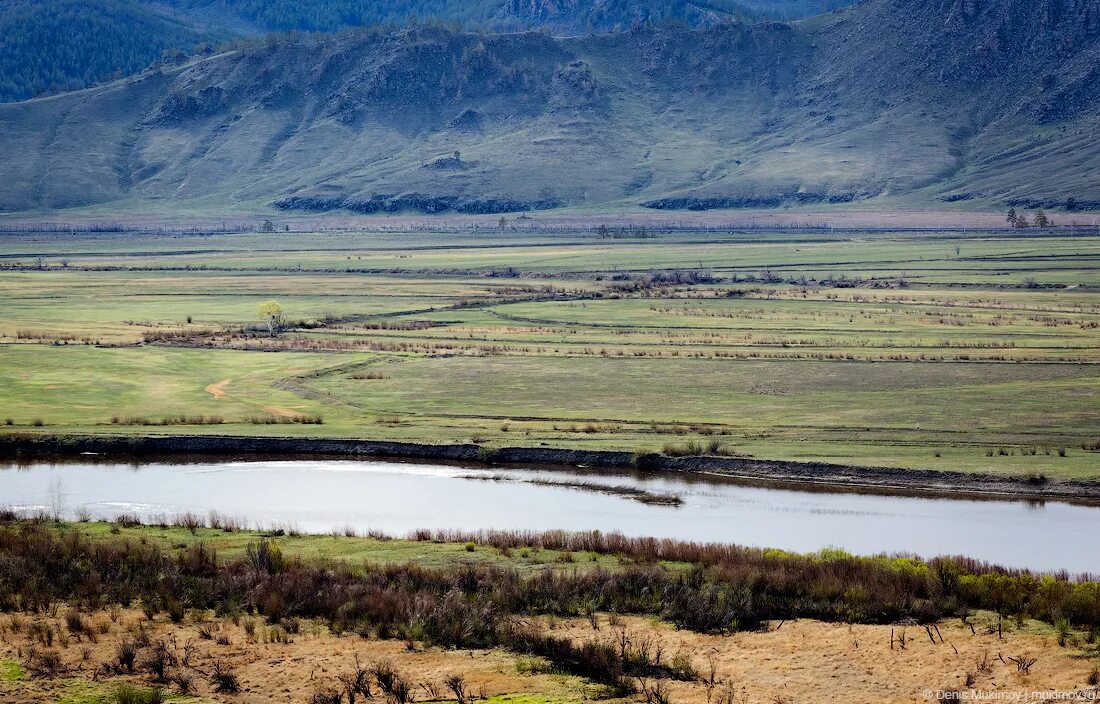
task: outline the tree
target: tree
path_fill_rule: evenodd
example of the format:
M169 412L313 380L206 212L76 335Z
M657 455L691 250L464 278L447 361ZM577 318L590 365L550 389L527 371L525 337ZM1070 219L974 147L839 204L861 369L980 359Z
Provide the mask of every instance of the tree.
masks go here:
M1046 228L1052 226L1052 222L1041 208L1035 212L1035 227L1042 228Z
M1026 228L1030 226L1030 224L1026 215L1021 214L1015 219L1014 227L1019 228Z
M280 304L274 300L269 300L260 305L258 311L260 321L266 325L271 336L276 336L282 328L285 322L283 310Z
M274 232L275 228L274 223L269 219L263 222L261 228L263 232Z
M1018 223L1018 215L1016 210L1014 207L1010 207L1007 214L1006 220L1009 225L1013 227L1016 227Z

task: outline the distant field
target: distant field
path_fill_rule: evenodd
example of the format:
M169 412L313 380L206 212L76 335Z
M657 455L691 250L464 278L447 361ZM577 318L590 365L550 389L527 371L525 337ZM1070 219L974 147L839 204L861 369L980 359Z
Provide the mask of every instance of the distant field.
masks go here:
M646 237L610 239L579 228L558 233L352 232L198 235L15 233L0 236L0 420L11 430L40 432L273 434L676 451L692 442L754 457L1062 476L1100 476L1100 238L971 232L646 232ZM274 339L257 328L257 307L270 298L281 302L289 327Z

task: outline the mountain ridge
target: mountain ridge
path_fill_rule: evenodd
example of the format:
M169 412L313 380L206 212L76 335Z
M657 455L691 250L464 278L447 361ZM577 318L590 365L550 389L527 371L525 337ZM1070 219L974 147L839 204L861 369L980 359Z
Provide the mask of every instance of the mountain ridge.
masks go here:
M209 46L280 32L333 32L372 26L399 27L424 21L467 30L496 31L541 30L564 36L625 30L642 23L680 22L691 26L706 26L738 19L796 18L845 6L854 0L312 0L306 3L295 0L8 0L0 5L0 101L15 101L50 92L77 89L114 77L130 75L164 59L175 61L183 54L207 51Z
M771 207L893 198L944 204L966 201L1056 206L1072 198L1083 207L1100 203L1098 125L1096 66L1100 64L1100 0L867 0L851 8L801 22L725 23L704 29L648 28L591 37L555 38L539 33L480 35L429 27L331 37L285 39L157 71L121 83L50 99L0 106L0 166L15 176L0 185L0 208L7 210L76 207L127 199L167 204L204 201L299 210L498 212L566 206L637 205L653 208ZM79 165L71 156L87 145Z

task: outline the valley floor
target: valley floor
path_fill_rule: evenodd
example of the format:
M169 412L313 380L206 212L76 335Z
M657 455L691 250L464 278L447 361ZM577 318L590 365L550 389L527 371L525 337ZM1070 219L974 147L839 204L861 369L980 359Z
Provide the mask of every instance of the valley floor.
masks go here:
M912 231L811 229L710 231L576 224L544 231L514 219L503 229L441 223L412 231L375 230L217 234L20 232L0 235L0 432L59 435L224 435L361 438L448 444L621 450L825 462L846 465L971 471L1020 477L1100 479L1100 238L1066 231ZM280 302L288 323L277 337L267 334L256 313L267 299Z

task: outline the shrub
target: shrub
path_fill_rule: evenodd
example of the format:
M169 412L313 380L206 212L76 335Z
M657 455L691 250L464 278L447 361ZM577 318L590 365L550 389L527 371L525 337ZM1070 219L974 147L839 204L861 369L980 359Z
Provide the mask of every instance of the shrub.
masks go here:
M468 694L465 681L463 677L459 675L451 675L443 682L446 686L455 696L457 704L467 704Z
M132 640L128 640L120 643L116 649L116 662L118 670L133 674L138 653L138 646L136 642Z
M171 682L175 685L180 693L185 695L191 692L194 688L194 678L190 673L183 671L179 671L170 676Z
M169 670L177 664L177 660L175 656L164 641L158 641L153 647L151 654L142 661L142 667L154 677L155 681L164 683L168 682Z
M249 543L246 549L246 556L254 569L269 574L278 574L286 569L286 562L278 545L267 540Z
M112 698L115 704L163 704L165 697L162 689L153 689L149 690L139 688L127 683L123 683L118 686L114 693Z
M59 653L53 650L38 651L31 648L27 658L27 663L28 669L32 676L40 678L53 678L63 673L65 669Z
M79 611L74 609L67 612L65 618L66 627L71 634L78 636L87 633L92 633L92 630L82 617Z
M1057 619L1054 625L1056 631L1058 635L1058 644L1063 647L1065 647L1072 632L1072 627L1068 619L1063 617Z
M662 453L669 457L678 457L697 456L702 455L704 449L702 445L695 441L689 441L683 445L665 444L662 448Z
M640 680L640 687L646 704L670 704L670 699L667 685L664 681L658 680L648 684L645 680Z
M381 637L399 637L445 647L503 647L552 660L556 666L582 675L606 657L598 647L588 652L543 641L541 634L516 633L509 625L513 615L579 616L588 611L661 616L681 628L717 633L756 628L766 620L804 618L889 624L909 617L923 623L966 610L992 610L1009 617L1021 613L1053 623L1062 618L1074 629L1093 630L1100 624L1100 583L1058 575L1042 576L960 558L918 559L852 556L836 550L803 556L745 547L694 543L602 533L496 531L473 533L419 530L417 540L480 545L528 556L537 550L576 555L618 555L623 566L615 569L520 571L487 564L455 566L313 564L285 557L273 541L253 541L243 557L219 561L199 543L172 556L157 544L119 537L88 538L47 524L28 522L0 523L0 584L7 586L0 600L34 612L64 601L99 606L117 603L163 604L228 613L257 612L284 626L275 633L281 639L299 618L326 619L335 632L350 631ZM110 668L131 674L140 658L143 671L156 646L143 631L118 646ZM27 630L30 639L48 648L58 636L44 624L11 617L12 629ZM604 662L604 678L617 667L625 677L635 677L634 662L618 652L616 661ZM670 571L660 567L663 562L691 563L691 569ZM252 617L240 622L250 639L257 637ZM671 663L661 676L673 676Z
M331 687L327 687L314 692L311 698L311 704L342 704L343 700L343 692L337 689Z
M213 666L210 677L217 693L235 693L240 690L240 686L238 678L231 668L222 661L217 659Z
M351 672L340 675L339 678L347 694L349 704L354 704L356 695L361 695L366 699L372 698L372 692L370 678L368 669L361 664L357 656L354 664L354 668Z
M182 602L173 598L169 598L166 603L166 609L172 623L178 624L182 622L186 615L186 610Z
M382 692L388 695L392 694L398 675L392 664L389 661L384 660L374 663L370 670Z

